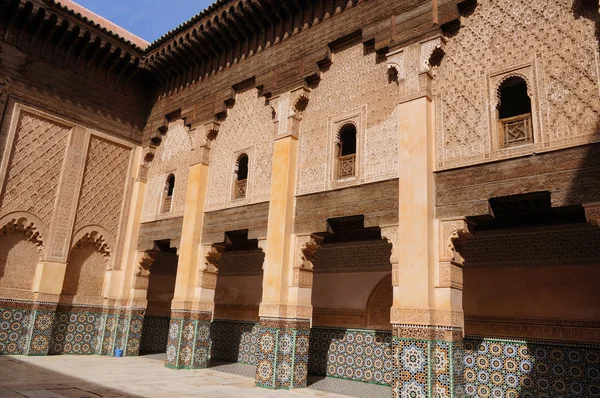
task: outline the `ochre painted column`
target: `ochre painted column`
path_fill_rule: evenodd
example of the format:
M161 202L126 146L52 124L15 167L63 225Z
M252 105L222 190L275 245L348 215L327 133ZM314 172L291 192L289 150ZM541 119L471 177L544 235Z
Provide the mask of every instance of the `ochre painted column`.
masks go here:
M439 285L440 266L440 221L435 218L435 186L434 182L435 154L435 112L430 90L429 57L434 49L443 47L443 40L439 37L420 43L416 43L388 54L388 65L397 69L402 96L399 107L399 216L397 250L399 267L394 271L393 286L394 296L390 319L393 326L393 352L396 370L392 387L394 397L448 397L461 394L463 388L460 367L462 351L463 330L462 295L454 286Z
M165 366L178 369L203 368L208 366L210 339L210 328L214 307L214 295L216 284L216 261L220 258L210 255L214 248L201 246L201 241L208 180L209 147L210 141L205 137L212 131L216 133L217 125L211 123L189 130L196 145L194 152L194 161L190 167L186 195L185 209L183 219L182 233L174 296L172 303L171 319L167 347L167 358ZM214 259L215 265L209 261Z
M301 284L294 283L296 242L293 230L298 149L298 134L302 111L307 105L309 89L300 88L271 99L271 104L276 114L275 123L276 135L274 145L269 215L263 279L263 294L259 312L260 320L260 339L257 360L256 385L269 388L297 388L306 386L310 324L312 309L310 305L310 290Z

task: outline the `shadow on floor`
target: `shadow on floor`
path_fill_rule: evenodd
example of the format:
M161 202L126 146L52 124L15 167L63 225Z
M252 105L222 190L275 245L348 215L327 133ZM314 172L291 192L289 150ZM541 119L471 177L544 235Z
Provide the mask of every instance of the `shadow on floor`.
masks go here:
M131 394L64 374L37 366L13 356L0 356L0 397L7 398L39 397L48 398L59 398L66 397L89 398L107 397L116 398L144 398L140 396Z

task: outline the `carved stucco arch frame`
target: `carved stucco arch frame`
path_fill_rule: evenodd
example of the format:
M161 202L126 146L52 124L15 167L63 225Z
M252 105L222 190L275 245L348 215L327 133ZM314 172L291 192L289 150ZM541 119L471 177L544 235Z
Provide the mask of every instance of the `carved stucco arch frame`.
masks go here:
M104 228L98 225L89 225L81 228L73 235L72 243L70 248L69 255L70 256L73 249L84 244L91 244L95 246L97 252L104 256L107 266L107 271L115 268L114 260L111 249L115 247L114 240L109 232Z
M534 92L532 82L530 78L524 74L517 72L510 72L503 75L500 79L496 84L494 89L495 91L493 107L496 109L501 105L501 89L503 84L510 79L515 78L521 79L525 82L527 90L527 94L531 102L534 100Z
M43 258L44 252L44 239L47 235L47 227L38 217L31 213L22 211L8 213L0 218L0 239L4 235L10 232L23 232L27 238L27 240L35 244L39 254L40 260Z

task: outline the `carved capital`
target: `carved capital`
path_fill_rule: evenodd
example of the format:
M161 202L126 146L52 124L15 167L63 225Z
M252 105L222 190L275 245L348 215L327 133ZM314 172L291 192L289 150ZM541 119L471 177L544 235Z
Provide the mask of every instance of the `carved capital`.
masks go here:
M218 270L218 262L225 250L225 244L217 243L219 244L204 245L204 267L202 271L214 272L215 274Z
M323 237L316 235L306 235L302 236L297 236L296 239L297 245L296 268L314 269L312 261L317 250L322 246L323 242Z
M216 138L217 137L220 126L220 122L216 120L211 121L204 124L204 130L206 133L205 137L206 139L206 144L208 148L210 148L212 143Z
M419 73L426 73L430 71L432 57L435 53L439 51L443 51L446 40L442 36L438 36L425 41L420 43L420 53L419 62L420 64Z
M585 204L583 205L587 222L591 224L591 225L598 226L600 225L600 202L593 202L595 203L591 203Z
M157 257L159 253L159 251L149 250L142 253L138 262L136 272L136 276L149 276L151 267Z
M469 222L463 217L457 218L441 219L439 231L440 233L440 261L446 261L461 266L463 265L464 260L460 252L464 243L471 235L469 228Z
M381 231L382 239L386 240L390 244L392 245L390 259L391 264L399 264L399 256L397 252L398 238L398 226L388 226L386 227L381 227Z
M386 54L388 70L390 81L395 81L400 85L401 91L400 96L402 101L413 99L417 96L431 96L431 82L430 67L433 54L438 54L443 51L445 40L440 34L429 38L421 42L413 43L403 47L395 49Z
M275 130L276 138L281 138L291 136L297 137L299 132L301 119L308 103L310 90L307 86L303 86L280 95L271 99L269 103L273 111L273 121L275 124Z
M443 219L439 221L439 241L440 245L439 250L439 280L438 287L448 287L460 290L463 290L463 271L464 259L461 253L463 245L471 235L468 222L464 217L458 218Z

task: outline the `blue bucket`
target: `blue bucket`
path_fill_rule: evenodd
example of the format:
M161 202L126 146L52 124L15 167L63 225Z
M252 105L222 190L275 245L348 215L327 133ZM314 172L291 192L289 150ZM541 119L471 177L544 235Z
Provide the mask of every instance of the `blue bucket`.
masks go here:
M119 348L118 347L115 351L115 357L122 357L123 353L123 350Z

